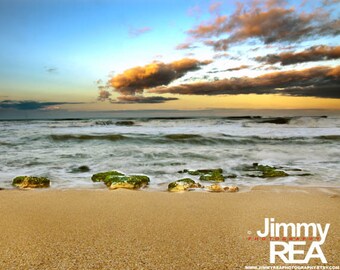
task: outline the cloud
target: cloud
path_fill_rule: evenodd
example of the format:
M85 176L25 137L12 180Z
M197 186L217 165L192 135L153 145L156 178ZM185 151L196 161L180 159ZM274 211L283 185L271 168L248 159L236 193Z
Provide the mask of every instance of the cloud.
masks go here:
M248 65L242 65L234 68L230 68L225 71L236 71L248 68L251 66Z
M216 73L227 72L238 71L244 69L246 69L250 67L249 65L243 65L236 67L227 69L219 70L216 68L214 68L213 70L206 72L209 73Z
M54 74L58 72L58 68L54 67L47 67L45 66L44 68L46 72L51 73L49 74Z
M212 3L209 7L209 12L211 13L215 13L219 11L222 5L222 2L216 2Z
M132 37L137 37L143 34L150 32L153 29L149 27L133 28L131 27L129 30L129 35Z
M227 50L230 45L251 39L256 39L261 41L266 44L278 42L294 42L318 36L323 36L336 35L340 33L340 20L332 20L330 15L326 11L319 8L310 13L300 11L294 8L290 8L286 7L285 1L270 0L264 1L254 1L248 7L244 4L238 3L237 9L232 15L228 17L221 15L217 16L213 21L203 23L188 31L189 36L197 40L202 41L207 45L212 47L216 51L220 51ZM228 35L225 38L215 39L223 36Z
M98 88L99 90L99 94L97 98L98 101L104 101L110 99L110 97L112 94L107 90L106 90L107 88L103 86L99 86Z
M117 97L117 100L113 100L109 101L112 103L119 104L137 104L135 103L144 104L149 104L164 103L168 101L178 100L178 98L171 98L159 96L152 96L148 97L136 95L134 96L121 96Z
M166 64L162 62L154 62L145 66L140 66L136 67L126 70L121 74L119 74L111 78L109 82L110 87L115 91L123 95L133 95L137 93L143 93L144 89L168 84L173 81L183 76L189 72L197 70L201 68L201 66L211 63L211 61L201 61L194 59L185 58L183 59Z
M176 86L160 86L149 90L148 92L162 94L166 93L188 95L228 95L251 94L275 94L293 96L307 96L329 98L340 98L340 66L334 68L322 66L301 70L283 71L279 71L266 74L253 78L246 77L226 79L209 82L201 82L189 84L184 84Z
M187 12L189 16L194 17L200 17L202 13L202 11L200 7L201 6L196 5L194 6L189 8Z
M77 104L85 104L81 102L48 102L28 101L20 101L6 100L2 100L4 101L0 101L0 109L6 109L27 110L54 110L59 109L58 105Z
M175 49L178 50L180 50L193 49L198 47L191 44L193 43L186 42L184 43L180 43L182 44L177 45Z
M296 52L286 52L278 54L269 54L265 56L259 56L254 59L259 62L263 62L267 64L272 64L279 63L284 66L284 65L288 65L306 62L316 61L320 61L336 59L340 59L340 46L332 47L323 45L319 46L314 46L309 48L304 51L295 53Z

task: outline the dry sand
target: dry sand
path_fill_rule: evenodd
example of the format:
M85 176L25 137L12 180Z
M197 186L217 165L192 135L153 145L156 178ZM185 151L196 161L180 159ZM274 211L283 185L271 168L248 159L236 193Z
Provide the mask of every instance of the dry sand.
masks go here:
M0 190L0 269L161 269L243 269L247 265L269 265L269 241L248 241L247 236L255 236L256 230L263 229L264 217L275 217L277 221L284 222L330 223L331 225L326 241L322 248L329 265L340 265L340 189L323 188L256 187L251 192L229 193L212 193L190 192L178 194L164 192L89 190L32 190L28 191ZM320 264L315 258L310 265Z

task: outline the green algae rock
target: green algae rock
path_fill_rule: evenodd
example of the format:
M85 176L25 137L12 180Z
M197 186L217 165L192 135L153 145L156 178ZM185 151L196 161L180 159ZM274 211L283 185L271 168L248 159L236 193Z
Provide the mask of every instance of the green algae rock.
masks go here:
M15 177L12 182L12 185L21 188L48 188L50 185L50 181L48 178L44 177L23 176L17 176L19 177Z
M124 174L117 171L108 171L110 172L105 172L94 174L91 178L93 182L104 182L105 185L111 189L125 188L128 189L138 189L143 187L149 184L150 180L148 176L142 175L131 175L129 176Z
M142 175L132 175L130 176L108 176L104 181L107 186L109 186L109 189L117 189L121 188L130 189L138 189L144 187L148 185L150 181L149 177Z
M105 177L112 176L124 176L124 174L117 171L107 171L109 172L105 172L94 174L91 178L93 182L105 182L103 181L107 178Z
M265 165L261 165L257 163L253 163L252 167L251 167L246 170L251 171L256 171L261 173L258 175L248 175L246 176L253 177L269 178L278 177L285 177L290 175L281 170L277 170L277 168L271 166Z
M189 178L183 178L170 183L168 186L168 191L173 192L178 192L185 191L191 188L201 188L202 186L198 183L197 183L193 180Z
M204 181L220 182L224 182L224 177L221 173L217 173L215 172L211 174L205 174L200 176L199 180Z
M191 175L198 175L215 174L222 174L223 172L224 171L220 168L216 168L218 169L207 169L191 170L183 170L186 172Z
M185 169L181 171L178 171L178 173L187 173L190 175L196 176L200 176L199 180L206 181L220 182L224 182L224 178L226 178L222 175L223 171L221 168L216 168L218 169L205 169L191 170Z
M261 177L265 178L276 177L284 177L289 175L285 172L281 170L278 170L274 167L273 167L266 165L262 165L254 164L253 165L255 168L255 170L262 172L262 173Z

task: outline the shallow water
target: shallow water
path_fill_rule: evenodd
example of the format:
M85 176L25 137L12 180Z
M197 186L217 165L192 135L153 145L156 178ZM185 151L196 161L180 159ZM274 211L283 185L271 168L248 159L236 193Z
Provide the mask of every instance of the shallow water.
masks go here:
M234 179L227 179L225 183L250 186L267 184L332 186L340 184L340 117L295 117L287 119L287 124L268 123L276 119L247 117L241 118L194 118L172 119L129 119L136 123L132 126L119 126L115 124L120 119L86 120L0 121L0 187L10 187L12 178L19 175L27 175L48 176L52 181L52 188L104 188L103 183L91 183L91 175L101 171L118 170L128 174L145 174L151 177L151 189L162 189L169 182L186 176L177 172L184 169L223 168L226 174L234 173L239 176ZM240 166L250 164L254 162L277 166L302 169L304 173L311 173L313 176L291 176L282 178L266 179L246 177ZM88 165L92 171L83 173L74 173L73 170L82 165Z

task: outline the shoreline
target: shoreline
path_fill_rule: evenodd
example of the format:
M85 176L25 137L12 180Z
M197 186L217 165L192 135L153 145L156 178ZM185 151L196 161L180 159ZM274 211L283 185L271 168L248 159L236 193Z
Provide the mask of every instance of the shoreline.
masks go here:
M331 223L330 229L325 243L321 246L329 265L340 265L340 243L339 239L340 223L340 187L327 188L298 186L255 186L249 192L227 193L193 192L174 193L166 192L141 192L128 190L86 189L81 190L67 189L50 189L43 192L14 190L0 190L0 197L0 244L0 269L244 269L244 266L261 265L269 265L269 241L248 241L249 233L254 237L254 232L263 228L263 218L274 217L279 222ZM316 259L312 259L308 265L323 265ZM274 265L284 265L282 262Z

